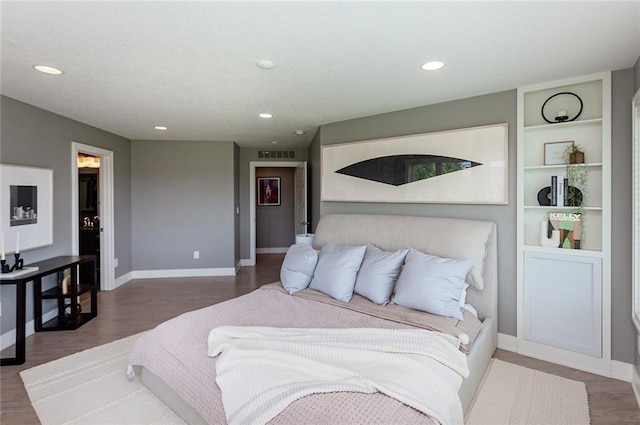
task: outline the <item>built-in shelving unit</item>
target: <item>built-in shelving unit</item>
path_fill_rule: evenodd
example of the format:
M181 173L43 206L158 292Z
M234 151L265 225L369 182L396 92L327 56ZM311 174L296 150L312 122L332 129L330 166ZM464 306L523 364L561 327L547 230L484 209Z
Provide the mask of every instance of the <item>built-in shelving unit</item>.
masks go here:
M517 349L519 353L609 376L611 372L611 313L610 296L611 162L611 81L610 72L518 88L517 230L518 322ZM566 176L566 164L545 165L545 143L571 141L584 148L586 162L573 167L585 167L589 174L583 192L582 206L540 206L538 192L550 184L551 176ZM581 250L541 246L541 222L546 222L551 212L582 213L584 229ZM546 101L557 93L575 93L583 103L582 113L573 121L548 123L542 115L542 108ZM549 119L565 109L573 119L580 110L574 95L558 95L545 105L545 116Z

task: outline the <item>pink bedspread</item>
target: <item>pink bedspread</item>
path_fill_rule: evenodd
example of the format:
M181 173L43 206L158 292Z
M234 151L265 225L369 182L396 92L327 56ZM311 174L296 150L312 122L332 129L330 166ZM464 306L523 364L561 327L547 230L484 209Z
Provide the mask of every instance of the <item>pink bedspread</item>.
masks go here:
M307 290L296 296L290 296L275 285L268 285L249 294L209 307L184 314L162 324L142 336L135 345L129 357L129 364L142 366L160 378L199 413L205 421L211 424L225 424L226 420L222 405L220 390L215 381L215 358L207 357L207 336L213 328L225 325L318 328L346 328L369 327L389 329L416 328L434 328L426 323L414 323L407 317L415 314L404 311L396 321L393 316L385 318L376 312L386 308L357 300L348 304L337 302L313 290ZM341 393L311 395L296 401L269 423L278 424L435 424L434 420L392 398L381 394ZM451 334L461 333L460 326L465 326L465 331L473 339L478 332L468 331L475 326L479 328L479 321L469 315L463 323L453 319L443 321L435 317L438 326L445 324ZM429 315L420 313L416 317L423 319ZM373 312L359 311L366 310L373 305ZM388 314L394 308L383 311Z

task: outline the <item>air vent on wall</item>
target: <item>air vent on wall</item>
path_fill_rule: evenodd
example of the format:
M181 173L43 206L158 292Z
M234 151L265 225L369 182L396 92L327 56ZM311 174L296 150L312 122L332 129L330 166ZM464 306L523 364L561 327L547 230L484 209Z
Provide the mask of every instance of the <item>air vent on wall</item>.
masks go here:
M274 159L272 158L283 159L294 159L295 157L295 151L291 151L275 150L268 151L264 150L266 151L259 151L258 153L258 157L261 158L269 158Z

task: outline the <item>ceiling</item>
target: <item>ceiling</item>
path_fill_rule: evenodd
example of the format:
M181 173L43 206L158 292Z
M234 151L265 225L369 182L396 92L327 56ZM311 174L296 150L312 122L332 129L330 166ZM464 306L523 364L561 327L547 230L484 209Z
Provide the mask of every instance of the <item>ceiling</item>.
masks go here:
M320 125L350 119L516 88L523 85L592 73L633 67L640 54L640 2L339 2L235 2L98 2L17 2L1 1L1 94L134 140L188 140L235 141L240 147L306 148ZM37 64L57 67L65 72L59 76L43 75L32 68ZM444 68L431 72L423 71L420 65L431 60L444 61ZM275 64L271 70L260 69L256 62L267 59ZM270 120L257 117L263 111L274 115ZM169 127L166 131L153 130L157 124Z

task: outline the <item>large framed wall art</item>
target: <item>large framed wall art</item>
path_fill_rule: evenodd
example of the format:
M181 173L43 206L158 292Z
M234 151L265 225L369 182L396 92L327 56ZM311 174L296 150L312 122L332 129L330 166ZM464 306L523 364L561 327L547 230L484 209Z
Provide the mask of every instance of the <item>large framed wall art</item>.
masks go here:
M508 124L493 125L364 141L321 146L321 201L360 202L429 203L473 204L508 204Z
M53 244L53 171L49 169L0 164L0 226L5 253L15 252L18 248L21 251Z

